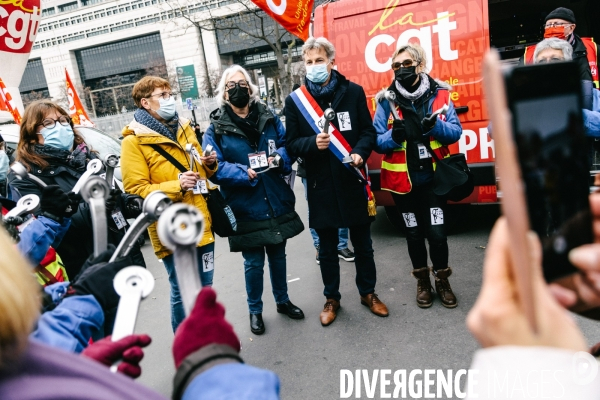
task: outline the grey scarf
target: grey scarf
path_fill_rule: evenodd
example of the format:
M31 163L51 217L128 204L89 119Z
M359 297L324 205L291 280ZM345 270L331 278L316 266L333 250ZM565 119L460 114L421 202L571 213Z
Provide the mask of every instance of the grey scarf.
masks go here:
M419 74L420 78L420 85L418 89L412 93L408 92L398 81L395 81L395 85L400 95L409 100L413 101L421 97L425 93L429 90L430 86L429 78L428 78L427 74L423 72Z

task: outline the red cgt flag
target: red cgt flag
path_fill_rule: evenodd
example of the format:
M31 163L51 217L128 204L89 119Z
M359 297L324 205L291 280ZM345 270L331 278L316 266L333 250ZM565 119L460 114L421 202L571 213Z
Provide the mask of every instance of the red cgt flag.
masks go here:
M13 100L4 83L0 77L0 111L7 111L11 113L16 124L21 124L21 116Z
M253 0L251 1L264 11L276 21L284 27L287 31L305 41L309 38L309 31L310 19L314 4L314 0ZM278 1L279 5L274 4Z
M78 125L89 126L93 127L94 125L89 119L86 112L83 107L78 95L71 80L67 70L65 68L66 80L66 85L69 103L69 114L72 120L74 125Z

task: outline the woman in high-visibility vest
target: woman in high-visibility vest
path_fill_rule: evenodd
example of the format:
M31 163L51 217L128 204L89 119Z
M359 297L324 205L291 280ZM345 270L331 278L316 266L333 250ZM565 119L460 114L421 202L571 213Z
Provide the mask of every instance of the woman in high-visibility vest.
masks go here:
M427 236L429 244L429 255L433 265L431 272L434 277L436 290L444 307L453 308L457 306L457 301L448 280L453 270L448 266L449 253L444 223L445 199L433 193L433 180L436 164L430 153L431 150L441 159L449 156L448 145L456 142L461 136L462 128L452 103L449 98L449 88L447 84L435 80L426 73L426 55L422 47L416 44L407 44L399 48L392 57L392 68L395 74L395 79L387 90L394 92L396 96L395 106L401 119L393 118L390 104L380 93L377 97L378 102L374 122L378 136L376 150L384 155L381 168L381 189L390 191L397 207L405 222L408 249L413 268L412 275L418 280L417 305L422 308L430 307L433 301L425 241ZM431 115L446 105L448 109L446 115Z

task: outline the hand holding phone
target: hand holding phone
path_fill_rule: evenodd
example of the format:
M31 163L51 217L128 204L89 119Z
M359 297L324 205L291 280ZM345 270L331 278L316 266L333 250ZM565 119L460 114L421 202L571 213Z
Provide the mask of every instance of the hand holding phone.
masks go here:
M507 224L511 233L511 263L519 295L519 302L531 327L535 332L537 325L533 292L531 270L529 264L530 249L528 247L527 234L529 230L528 218L525 199L514 143L512 139L509 110L507 104L505 88L500 66L499 56L496 50L492 50L484 57L483 73L487 101L491 119L494 126L494 136L496 155L496 162L502 193L502 211L507 220Z

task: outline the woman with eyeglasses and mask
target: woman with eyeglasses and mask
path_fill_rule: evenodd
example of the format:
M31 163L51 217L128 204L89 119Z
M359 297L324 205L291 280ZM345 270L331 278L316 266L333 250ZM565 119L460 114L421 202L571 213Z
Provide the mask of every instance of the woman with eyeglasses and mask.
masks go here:
M433 181L436 164L432 151L441 159L449 156L448 145L457 142L462 133L462 128L449 94L450 87L446 83L435 80L426 73L427 60L424 49L419 44L408 44L400 47L392 56L392 69L394 73L394 80L391 85L376 96L377 106L374 121L377 137L376 151L384 154L381 170L381 188L391 193L397 208L405 223L408 249L413 269L412 274L418 281L416 304L422 308L430 307L433 301L425 238L429 244L429 255L433 265L431 272L434 278L436 291L444 307L453 308L457 306L457 300L447 279L453 271L448 265L449 253L444 221L445 198L433 194ZM400 120L393 116L390 102L384 96L386 91L392 91L396 98L393 105L399 113ZM448 105L447 113L438 115L434 112Z
M294 211L295 197L292 189L284 177L291 173L293 161L285 149L285 129L278 117L273 115L259 99L259 88L251 82L248 72L238 65L233 65L224 71L217 89L217 99L221 107L210 114L211 123L203 138L203 146L211 145L216 151L220 167L211 180L220 185L221 190L237 221L237 231L235 236L229 237L230 251L241 252L244 260L247 299L250 315L250 326L253 333L259 335L264 333L265 327L262 317L263 307L262 296L265 253L269 263L271 282L277 311L293 319L304 319L303 311L293 304L288 297L286 267L286 241L299 234L304 228L298 214Z
M146 76L137 82L132 89L132 96L137 108L133 119L122 131L123 136L121 158L121 167L125 191L145 198L151 193L157 190L164 192L173 202L181 202L195 206L204 217L205 223L205 231L197 247L198 268L202 286L211 286L213 281L214 267L214 238L211 227L211 218L204 195L207 180L217 171L216 153L205 156L190 121L177 115L175 97L167 80L154 76ZM148 230L155 254L163 262L168 274L170 284L171 322L174 333L185 316L183 305L176 274L173 254L159 239L155 223ZM188 144L192 145L192 157L185 151Z
M20 127L20 137L16 152L16 160L24 165L29 172L51 186L55 186L55 195L60 196L71 191L80 177L86 170L88 162L97 158L97 154L86 144L83 137L78 133L66 111L54 102L47 100L40 100L32 103L26 108ZM60 221L65 216L71 216L71 225L62 241L56 250L61 257L69 277L74 278L89 255L93 254L93 236L91 214L87 203L78 196L70 193L72 206L70 212L60 209L50 210L46 209L37 213L50 213L47 217ZM107 214L108 242L117 245L126 231L117 226L111 215L118 209L126 211L126 203L129 197L114 189L106 203ZM9 191L14 202L24 195L35 194L42 198L42 189L35 183L27 179L20 180L12 171L8 177ZM139 247L135 246L134 251L136 263L145 265Z

